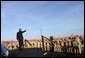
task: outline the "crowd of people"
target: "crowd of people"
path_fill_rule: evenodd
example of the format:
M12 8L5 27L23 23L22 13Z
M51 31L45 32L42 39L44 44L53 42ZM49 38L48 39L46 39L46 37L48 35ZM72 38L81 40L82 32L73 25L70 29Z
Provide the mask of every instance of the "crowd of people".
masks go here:
M55 42L53 46L54 46L54 50L58 52L71 53L81 53L79 54L84 53L84 36L74 35L76 36L73 35L71 36L62 38L58 41L53 41ZM52 47L52 49L53 49L53 48Z

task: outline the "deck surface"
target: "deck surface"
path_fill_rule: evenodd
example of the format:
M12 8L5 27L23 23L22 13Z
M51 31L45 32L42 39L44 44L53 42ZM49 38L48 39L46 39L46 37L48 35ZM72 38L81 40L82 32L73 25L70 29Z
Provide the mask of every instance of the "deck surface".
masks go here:
M25 48L20 51L21 50L17 50L19 49L9 51L10 53L9 57L84 57L84 54L79 55L81 54L75 54L77 55L70 53L71 54L67 53L67 55L64 53L53 52L49 52L45 53L45 56L44 53L41 48Z

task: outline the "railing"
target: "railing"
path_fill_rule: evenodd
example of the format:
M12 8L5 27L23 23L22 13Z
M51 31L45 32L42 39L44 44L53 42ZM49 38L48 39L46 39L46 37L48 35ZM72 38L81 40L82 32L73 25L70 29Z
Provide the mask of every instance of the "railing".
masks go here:
M41 41L37 42L33 41L34 42L30 41L29 41L25 39L25 42L24 47L30 48L26 46L28 46L29 43L30 47L33 48L42 48L41 45ZM28 44L27 44L27 43L28 43Z
M27 47L26 41L31 47L33 47L31 43L27 40L25 38L25 45L24 43L25 46L23 47Z
M53 37L51 35L50 39L42 35L41 34L42 42L42 50L45 51L49 51L54 52L54 46ZM45 40L46 40L46 41L45 42Z

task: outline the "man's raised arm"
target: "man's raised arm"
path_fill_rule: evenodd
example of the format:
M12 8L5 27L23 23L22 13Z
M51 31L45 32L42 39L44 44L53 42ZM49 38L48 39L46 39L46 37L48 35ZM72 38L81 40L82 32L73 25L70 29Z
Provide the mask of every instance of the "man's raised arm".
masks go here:
M25 30L23 31L21 32L23 33L27 31Z

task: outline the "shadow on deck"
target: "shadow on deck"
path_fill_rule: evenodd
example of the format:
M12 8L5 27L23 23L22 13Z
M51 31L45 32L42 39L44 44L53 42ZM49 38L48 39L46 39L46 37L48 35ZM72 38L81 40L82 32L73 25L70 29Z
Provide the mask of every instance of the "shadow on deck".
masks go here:
M10 53L9 57L42 57L43 55L42 49L40 48L25 48L21 50L15 49L17 50L11 50L9 51Z
M77 55L70 53L71 54L67 53L67 55L64 53L52 52L48 52L44 53L41 48L25 48L21 50L21 51L17 49L15 50L11 50L9 51L10 53L9 57L84 57L84 54L80 54L82 55L79 54L75 54ZM44 56L44 54L45 54L45 55Z

